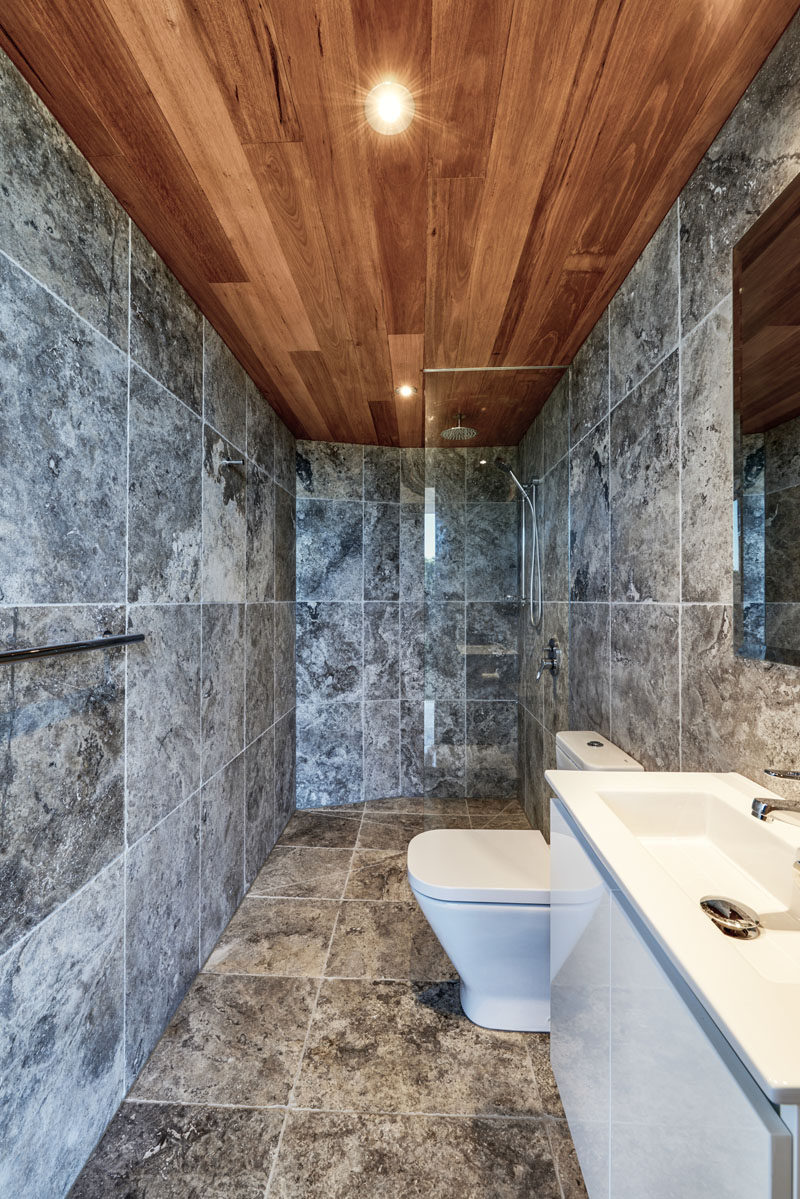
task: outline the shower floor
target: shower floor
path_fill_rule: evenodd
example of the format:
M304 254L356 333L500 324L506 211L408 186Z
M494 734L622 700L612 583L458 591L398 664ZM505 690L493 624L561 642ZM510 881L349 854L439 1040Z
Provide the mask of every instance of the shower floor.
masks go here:
M406 1199L409 1195L437 1199L575 1199L586 1194L549 1064L547 1035L495 1032L472 1025L460 1011L457 977L415 904L406 880L405 857L409 839L427 827L529 827L516 801L407 799L295 814L71 1191L72 1199L183 1199L201 1195L206 1199Z

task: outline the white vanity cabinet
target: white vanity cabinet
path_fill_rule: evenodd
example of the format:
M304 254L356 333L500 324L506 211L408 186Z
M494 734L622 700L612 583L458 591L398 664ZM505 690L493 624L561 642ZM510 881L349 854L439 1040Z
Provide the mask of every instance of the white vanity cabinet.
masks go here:
M553 1068L591 1199L792 1199L792 1136L776 1111L649 934L586 845L557 799L551 808L551 1052Z

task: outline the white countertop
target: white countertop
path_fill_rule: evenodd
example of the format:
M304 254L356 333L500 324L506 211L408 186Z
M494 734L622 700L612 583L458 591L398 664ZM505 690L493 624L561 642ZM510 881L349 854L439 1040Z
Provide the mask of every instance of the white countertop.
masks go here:
M545 776L597 857L767 1095L775 1103L800 1103L800 886L795 885L792 864L800 854L800 826L777 820L763 824L750 815L750 803L755 796L775 797L773 793L739 774L594 772L552 770ZM765 919L762 935L752 941L738 941L722 934L699 907L700 894L726 895L746 903ZM627 812L657 804L660 795L662 816L655 836L648 835L647 818L633 832L630 821L618 815L610 804L627 803ZM693 837L693 823L701 823L705 803L722 815ZM664 829L663 812L675 811L676 837Z

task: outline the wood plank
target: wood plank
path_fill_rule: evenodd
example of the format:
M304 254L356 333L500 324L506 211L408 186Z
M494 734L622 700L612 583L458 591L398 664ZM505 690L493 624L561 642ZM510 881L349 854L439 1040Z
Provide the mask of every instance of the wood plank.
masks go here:
M301 139L301 132L269 6L264 0L239 0L235 3L221 3L217 0L188 0L189 8L204 45L204 49L240 140L244 145L275 141L296 141Z
M461 0L456 13L450 0L433 0L431 51L431 158L439 163L439 172L443 177L484 176L486 171L505 60L514 0Z
M484 185L479 178L444 178L432 173L430 181L425 331L425 352L428 365L442 367L459 365L459 349L465 337L468 321L470 271L475 251ZM462 362L461 365L482 365L476 361L472 363Z
M400 442L396 410L394 404L391 400L383 401L370 400L369 406L376 431L377 443L382 445L399 446Z
M396 392L394 397L399 443L408 447L422 445L424 414L424 378L423 374L424 334L407 334L403 335L390 335L388 339L392 373L392 382L395 389L407 383L417 389L417 394L410 397L399 397Z

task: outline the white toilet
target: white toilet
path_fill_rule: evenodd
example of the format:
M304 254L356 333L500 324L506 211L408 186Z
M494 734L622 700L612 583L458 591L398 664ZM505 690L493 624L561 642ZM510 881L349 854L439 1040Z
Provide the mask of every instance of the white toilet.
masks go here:
M550 906L549 849L540 831L443 829L427 831L413 838L408 847L408 876L411 889L438 939L460 976L460 993L463 1010L472 1022L488 1028L525 1031L549 1031L549 966ZM640 764L599 735L585 730L557 733L556 752L558 769L605 770L643 770Z

